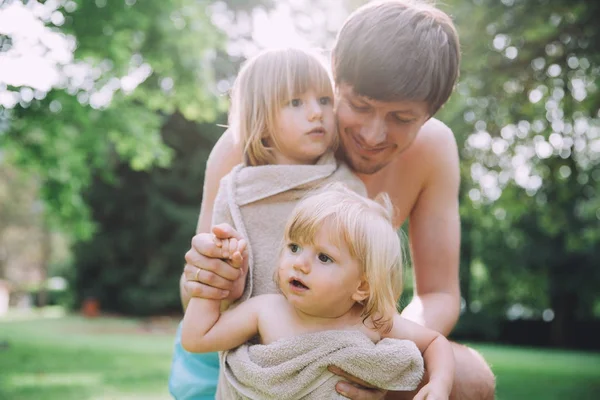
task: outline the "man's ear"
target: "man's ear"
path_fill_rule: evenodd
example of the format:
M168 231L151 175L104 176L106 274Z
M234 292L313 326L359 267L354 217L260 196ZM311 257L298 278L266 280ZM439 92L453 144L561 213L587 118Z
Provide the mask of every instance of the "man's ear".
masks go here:
M367 280L363 278L359 284L354 294L352 295L352 299L357 302L361 302L368 298L370 293L370 289Z

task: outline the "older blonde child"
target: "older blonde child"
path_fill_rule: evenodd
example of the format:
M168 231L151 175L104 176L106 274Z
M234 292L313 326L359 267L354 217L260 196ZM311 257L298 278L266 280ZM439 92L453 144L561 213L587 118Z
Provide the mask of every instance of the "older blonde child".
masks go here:
M386 195L378 197L379 202L367 199L338 184L300 202L289 219L285 228L283 246L279 256L276 277L279 293L256 296L228 311L220 313L220 301L197 298L190 300L183 322L182 345L190 352L223 351L233 349L258 335L262 345L273 345L282 340L323 331L358 331L375 343L385 338L404 339L414 342L423 355L429 376L429 383L420 390L415 399L447 399L451 390L454 371L454 360L450 344L441 334L402 318L397 311L396 305L402 290L402 258L400 241L392 225L391 205ZM237 257L242 253L245 242L232 244L226 240L223 246L231 248ZM377 365L375 375L386 370L385 365ZM225 364L229 368L233 362L226 359ZM327 374L326 365L320 372ZM261 384L251 383L253 387Z
M241 69L232 89L229 127L236 133L244 151L244 161L222 179L214 203L203 201L201 216L212 216L211 226L227 223L233 227L247 240L247 255L243 269L246 279L241 301L256 295L275 293L277 289L272 278L278 255L278 245L283 235L285 223L298 201L315 187L331 182L343 182L359 193L366 195L365 185L343 164L339 164L333 154L338 142L333 109L333 93L331 79L323 63L315 53L296 48L266 50L248 61ZM217 354L192 354L182 350L178 331L170 384L171 392L175 398L214 398L219 370ZM196 279L200 280L206 271L198 269ZM223 250L223 258L230 256L227 245ZM189 374L191 370L199 379L188 379ZM203 223L199 219L198 230Z

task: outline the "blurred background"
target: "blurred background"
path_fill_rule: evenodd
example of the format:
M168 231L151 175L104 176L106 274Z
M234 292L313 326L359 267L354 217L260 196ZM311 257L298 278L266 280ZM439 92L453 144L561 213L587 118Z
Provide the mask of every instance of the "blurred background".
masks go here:
M207 156L226 125L227 94L241 62L262 48L289 45L331 49L336 33L349 13L366 1L354 0L77 0L20 1L0 0L0 399L37 398L167 398L166 385L174 327L181 316L178 282L199 212ZM460 148L462 241L461 258L462 317L451 338L471 343L483 352L497 374L499 398L596 398L600 392L600 45L600 2L581 0L447 0L438 6L454 18L461 38L463 57L460 80L450 101L437 116L454 131ZM409 286L401 303L410 301Z

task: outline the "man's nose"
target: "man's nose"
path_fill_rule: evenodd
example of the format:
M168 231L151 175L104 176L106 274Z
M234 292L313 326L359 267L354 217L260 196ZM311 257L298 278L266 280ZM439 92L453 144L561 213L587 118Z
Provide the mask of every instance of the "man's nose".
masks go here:
M360 136L366 146L371 147L376 147L380 145L385 142L387 135L387 128L384 120L380 118L372 118L365 123L362 127L360 131Z

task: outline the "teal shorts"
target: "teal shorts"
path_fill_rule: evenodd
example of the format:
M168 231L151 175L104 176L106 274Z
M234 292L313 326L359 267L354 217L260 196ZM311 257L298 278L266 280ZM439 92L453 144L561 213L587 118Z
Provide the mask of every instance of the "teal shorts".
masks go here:
M212 400L215 398L218 380L219 370L219 364L218 353L190 353L183 349L181 345L181 322L175 338L174 350L171 371L169 379L169 390L172 396L178 400Z

